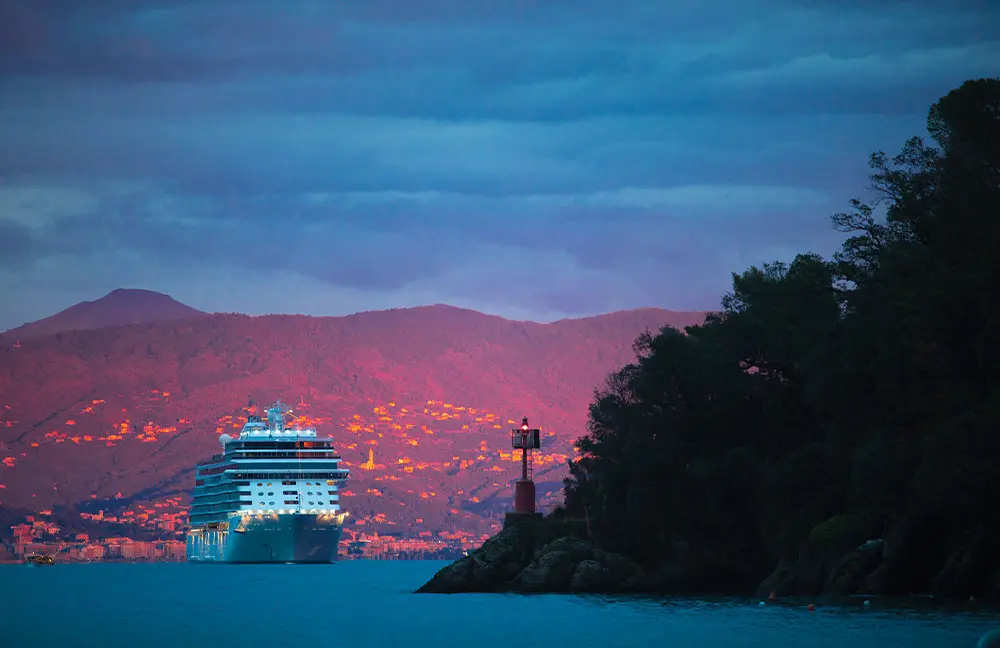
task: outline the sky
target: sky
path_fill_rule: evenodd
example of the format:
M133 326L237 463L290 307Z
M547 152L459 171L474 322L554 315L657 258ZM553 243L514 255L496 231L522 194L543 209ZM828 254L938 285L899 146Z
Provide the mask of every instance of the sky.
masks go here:
M294 0L18 0L0 3L0 331L123 287L157 290L207 312L336 314L443 302L513 318L540 321L646 306L686 310L717 308L736 270L810 251L828 255L840 244L828 218L867 193L867 158L873 150L898 151L908 136L923 134L928 106L966 79L1000 75L1000 4L992 0L813 0L731 0L723 4L691 0L374 0L339 2Z

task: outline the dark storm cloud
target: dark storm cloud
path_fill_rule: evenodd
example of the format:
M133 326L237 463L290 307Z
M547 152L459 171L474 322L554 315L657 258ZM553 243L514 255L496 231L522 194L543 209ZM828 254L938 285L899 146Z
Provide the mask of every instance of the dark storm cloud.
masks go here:
M323 312L448 300L512 315L547 317L651 304L673 307L714 307L733 270L809 249L828 254L838 243L827 218L863 189L867 153L898 148L907 136L919 133L929 104L966 78L996 74L1000 51L1000 6L988 1L845 2L737 1L714 13L695 0L656 4L637 0L452 0L351 2L228 0L38 0L0 4L0 227L5 268L0 287L6 294L81 299L127 281L169 291L208 310L258 298L231 283L244 275L280 294L284 308ZM0 329L26 318L0 310Z

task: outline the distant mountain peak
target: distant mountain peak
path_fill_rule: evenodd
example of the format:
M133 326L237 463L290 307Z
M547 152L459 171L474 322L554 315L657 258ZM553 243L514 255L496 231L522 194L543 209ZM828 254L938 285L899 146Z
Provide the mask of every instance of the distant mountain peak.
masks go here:
M1 334L3 338L23 340L73 330L90 330L108 327L186 318L205 314L200 311L177 301L168 295L150 290L133 288L118 288L95 300L81 302L49 317L14 328Z
M146 289L134 288L116 288L98 299L83 303L98 303L107 300L113 300L117 301L126 300L147 300L151 302L178 304L183 307L195 310L175 300L170 296L166 294Z

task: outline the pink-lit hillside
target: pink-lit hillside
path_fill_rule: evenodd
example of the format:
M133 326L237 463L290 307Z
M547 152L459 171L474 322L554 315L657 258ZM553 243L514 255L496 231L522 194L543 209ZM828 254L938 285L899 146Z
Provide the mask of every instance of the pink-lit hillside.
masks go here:
M0 507L29 513L72 505L86 516L100 513L103 522L180 527L195 465L217 451L220 432L236 433L248 416L276 397L292 404L298 420L334 437L352 476L342 500L356 529L409 534L487 532L509 504L519 465L511 450L508 429L525 414L543 430L543 451L536 454L535 478L542 510L557 502L574 440L584 432L588 402L609 371L632 359L632 343L637 334L669 324L681 327L702 321L704 314L645 309L546 324L518 322L452 307L436 306L335 317L212 315L51 335L0 344Z

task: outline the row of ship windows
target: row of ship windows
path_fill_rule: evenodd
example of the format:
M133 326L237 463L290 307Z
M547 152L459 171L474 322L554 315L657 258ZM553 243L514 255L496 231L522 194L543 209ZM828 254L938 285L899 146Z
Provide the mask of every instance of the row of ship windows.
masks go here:
M308 449L312 448L321 449L331 449L334 447L332 442L324 441L301 441L297 442L291 441L253 441L235 440L226 445L230 450L278 449L290 449L292 450L300 448Z
M231 478L235 480L271 480L294 479L325 480L346 480L349 476L349 471L345 470L338 470L336 471L312 472L301 472L293 473L286 471L282 471L276 474L275 472L243 472L231 473Z
M282 491L282 495L296 495L299 493L296 491ZM330 495L336 495L337 491L331 490L326 492ZM310 496L314 495L313 491L308 491L306 494ZM264 496L264 491L258 492L258 496ZM316 491L315 495L319 495L323 494L319 491ZM275 494L272 492L268 492L267 495L272 496Z
M230 511L237 510L240 504L252 504L252 501L248 500L239 501L221 504L212 504L191 506L191 516L193 517L197 515L206 515L217 512Z
M242 494L237 494L237 496L222 498L215 497L211 498L200 497L192 501L191 506L193 508L222 505L230 505L242 501L242 498L249 498L251 497L249 493L244 493Z
M240 506L252 506L252 500L245 499L228 505L221 505L217 504L197 507L192 509L192 519L199 519L206 516L210 517L216 514L224 512L234 512L238 511ZM337 506L336 501L315 500L304 503L310 506ZM268 502L259 501L259 507L273 506L277 503L273 501ZM284 504L290 506L300 505L300 502L293 500L284 500Z
M322 482L316 481L318 482L305 482L305 486L323 486ZM290 481L286 480L281 482L282 485L295 485L298 483L295 481ZM327 480L326 483L327 486L335 486L335 481L331 480ZM262 482L258 482L256 486L261 487L265 484ZM266 483L267 487L271 487L273 483Z
M339 459L341 458L337 453L332 451L326 452L322 451L300 452L281 452L259 451L241 451L232 453L226 458L231 459L247 459L270 458L309 459L323 458L332 459Z
M293 469L304 470L338 470L341 463L337 459L313 459L307 460L287 459L277 460L269 459L247 460L239 460L221 467L226 471L231 471L236 469L255 470L279 470L283 472ZM208 474L208 471L201 471L201 474Z
M211 484L205 484L200 479L195 485L201 489L197 493L200 498L206 498L211 496L224 495L235 495L239 487L249 487L252 483L248 481L237 481L223 482ZM299 485L297 481L281 481L282 486L292 486ZM315 486L322 487L324 482L305 482L305 486ZM328 479L325 483L328 487L336 488L336 482ZM262 488L265 484L264 482L257 482L257 486ZM265 486L272 487L273 482L268 482ZM332 494L337 491L328 491Z
M225 504L240 501L238 496L241 494L233 494L232 496L218 497L199 497L197 500L192 502L192 508L195 508L218 504Z

